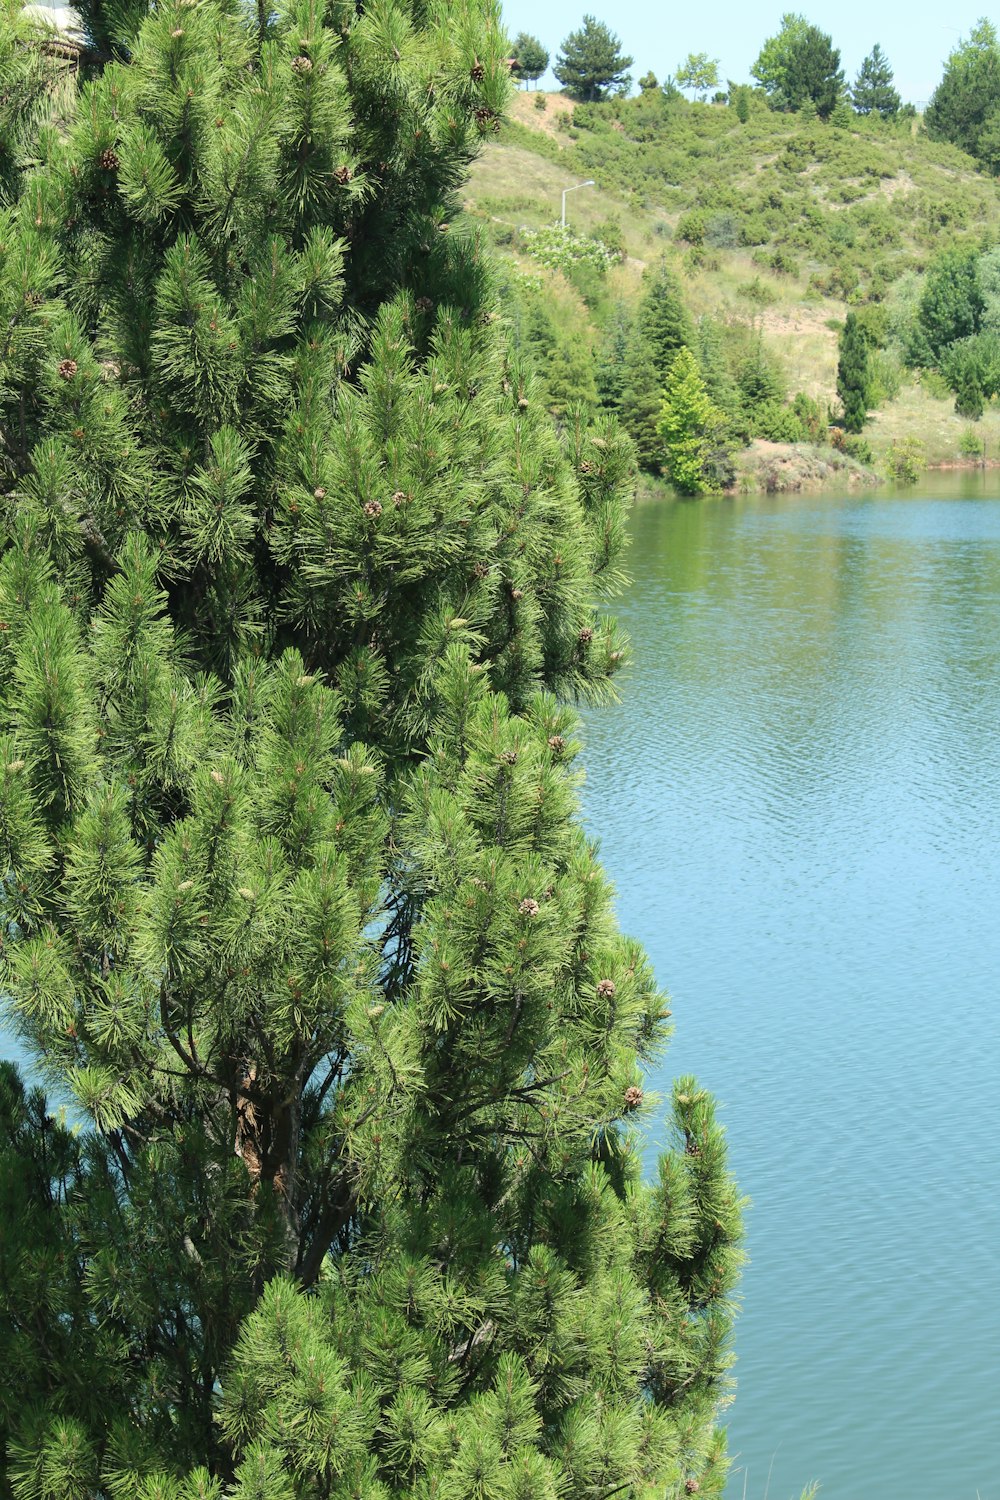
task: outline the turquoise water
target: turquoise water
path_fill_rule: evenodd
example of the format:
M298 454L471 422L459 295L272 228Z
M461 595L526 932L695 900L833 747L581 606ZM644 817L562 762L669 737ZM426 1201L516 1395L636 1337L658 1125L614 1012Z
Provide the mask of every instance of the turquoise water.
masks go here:
M733 1498L787 1500L816 1478L824 1500L1000 1500L1000 1421L994 1408L1000 1332L1000 923L1000 481L977 476L936 480L916 493L645 503L633 514L632 585L619 611L633 636L635 658L621 707L588 715L586 814L619 889L622 925L645 942L672 1000L677 1031L659 1083L690 1069L719 1096L741 1187L751 1196L735 1402L729 1414Z

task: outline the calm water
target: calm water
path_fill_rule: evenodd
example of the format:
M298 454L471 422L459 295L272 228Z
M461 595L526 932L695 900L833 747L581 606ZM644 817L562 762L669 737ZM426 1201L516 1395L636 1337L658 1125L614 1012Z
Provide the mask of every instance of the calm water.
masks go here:
M659 1083L690 1069L719 1096L741 1187L753 1200L737 1353L738 1394L729 1421L733 1500L787 1500L816 1477L824 1500L1000 1500L1000 1427L995 1400L1000 1331L1000 922L1000 480L934 480L918 493L646 504L633 514L632 586L619 612L633 635L636 659L621 708L588 715L586 814L619 890L622 925L643 939L672 998L677 1031Z

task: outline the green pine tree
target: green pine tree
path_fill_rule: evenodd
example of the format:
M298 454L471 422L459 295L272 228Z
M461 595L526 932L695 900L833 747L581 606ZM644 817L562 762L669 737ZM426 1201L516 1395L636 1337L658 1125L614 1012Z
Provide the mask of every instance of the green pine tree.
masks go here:
M168 0L155 10L90 1L90 62L57 124L43 117L0 213L0 432L0 988L21 1041L67 1116L5 1065L0 1071L0 1450L11 1500L336 1500L443 1495L549 1496L724 1488L726 1464L716 1413L725 1385L740 1211L710 1099L689 1079L676 1086L657 1182L642 1184L637 1126L654 1115L642 1072L666 1041L668 1013L641 949L617 932L610 889L578 820L574 698L608 699L627 644L597 604L618 588L632 450L610 421L555 433L529 375L507 348L480 246L453 227L465 170L509 96L508 49L495 7L437 0L419 9L299 0L252 15L224 0Z
M581 27L569 34L563 42L554 70L555 76L573 97L585 102L599 101L611 93L627 93L631 80L627 72L634 59L620 54L620 39L604 24L589 14L584 16Z
M682 494L702 494L708 487L705 465L713 446L713 434L724 424L724 415L709 399L694 354L690 349L682 349L677 355L668 375L659 418L658 429L665 453L665 469L672 483Z
M653 267L643 274L644 289L637 316L638 327L649 349L656 377L661 387L680 349L693 346L694 330L685 305L680 280L664 258Z
M851 101L856 112L862 115L876 114L885 119L894 118L901 108L901 99L893 84L893 70L877 42L871 52L863 61L851 90Z
M839 352L836 389L843 408L845 430L856 435L861 432L867 420L870 382L868 336L855 313L849 311L839 338Z

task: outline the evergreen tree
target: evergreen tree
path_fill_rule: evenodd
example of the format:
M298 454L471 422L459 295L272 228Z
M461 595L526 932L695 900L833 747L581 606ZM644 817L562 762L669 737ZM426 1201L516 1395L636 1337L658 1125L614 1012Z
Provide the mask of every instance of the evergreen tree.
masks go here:
M688 1079L676 1086L658 1183L644 1187L634 1125L651 1115L640 1072L665 1040L667 1013L641 950L616 932L609 888L576 817L574 697L607 698L626 643L594 605L617 587L631 451L610 423L555 435L527 374L506 348L479 246L450 229L465 168L500 117L509 89L507 48L495 8L436 0L418 9L292 0L286 10L170 0L155 9L90 2L84 14L96 63L56 127L41 119L0 212L0 873L0 993L37 1068L82 1125L71 1128L7 1065L0 1072L0 1449L12 1500L293 1500L442 1495L555 1496L655 1488L721 1494L726 1461L714 1414L723 1388L740 1211L710 1099ZM0 48L0 70L22 67L18 48Z
M618 301L614 307L603 332L596 359L595 378L598 400L601 407L609 411L618 411L621 406L624 388L625 369L632 332L632 321L627 304Z
M943 76L932 96L924 117L926 128L932 139L949 141L975 156L983 156L984 164L996 171L1000 158L995 151L997 127L1000 120L1000 44L995 26L983 17L952 52L946 63Z
M564 41L554 70L555 76L565 87L572 97L585 102L600 101L610 92L627 92L631 80L626 71L634 60L619 53L620 41L608 27L591 15L585 15L580 29L570 33Z
M558 338L549 351L543 374L548 408L558 419L564 419L573 411L580 407L592 412L598 403L592 351L582 337L571 336Z
M703 493L707 488L705 464L712 446L713 434L723 424L724 418L708 397L694 354L686 347L678 353L668 374L658 425L658 430L664 447L666 472L676 489L688 495Z
M871 52L863 61L851 90L851 100L854 110L859 114L865 116L875 113L887 120L895 117L901 106L900 96L893 85L893 71L877 42Z
M801 110L807 104L813 106L822 119L830 116L843 92L843 74L840 68L840 52L833 46L831 37L809 22L801 14L785 13L778 34L766 41L751 71L763 88L773 108L789 111Z
M648 348L657 382L662 386L679 350L692 344L694 337L693 327L685 305L680 281L665 259L661 259L654 267L646 271L643 278L644 289L637 315L638 328Z
M633 325L629 335L621 378L621 390L619 412L621 423L634 445L639 466L648 472L660 473L663 457L658 427L663 388L662 382L657 375L651 348L639 327Z
M849 311L839 338L837 378L836 389L843 408L845 430L856 435L861 432L867 420L870 381L868 336L855 313Z
M535 82L545 73L549 63L549 53L537 38L522 31L515 39L512 49L512 55L517 61L516 75L519 82L527 84Z

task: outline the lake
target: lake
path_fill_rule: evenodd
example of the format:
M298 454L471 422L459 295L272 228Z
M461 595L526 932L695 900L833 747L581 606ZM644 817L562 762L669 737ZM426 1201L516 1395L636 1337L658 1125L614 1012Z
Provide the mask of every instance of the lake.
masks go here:
M734 1500L787 1500L816 1478L824 1500L874 1495L924 1500L1000 1500L1000 1426L995 1405L1000 1313L1000 478L976 473L935 477L905 492L644 502L632 513L631 586L617 611L632 635L635 656L619 707L587 714L585 814L618 888L621 925L644 941L673 1003L676 1035L656 1084L668 1094L671 1076L692 1070L718 1097L741 1189L753 1199L736 1347L738 1394L728 1416Z

